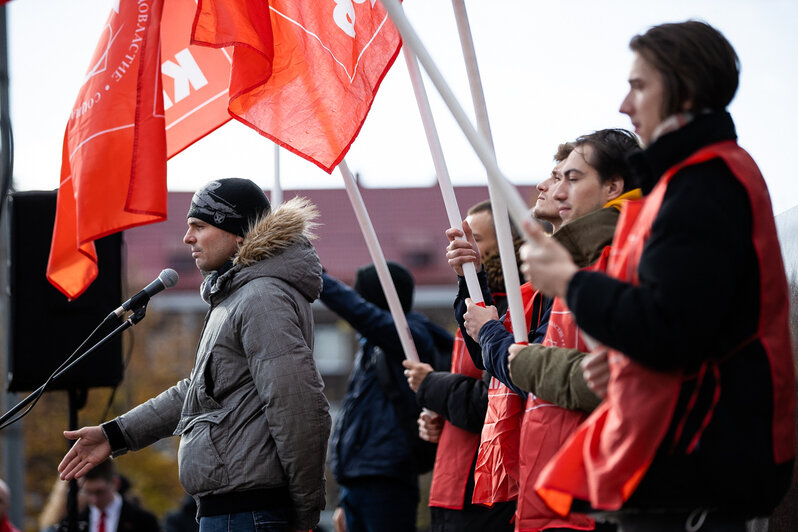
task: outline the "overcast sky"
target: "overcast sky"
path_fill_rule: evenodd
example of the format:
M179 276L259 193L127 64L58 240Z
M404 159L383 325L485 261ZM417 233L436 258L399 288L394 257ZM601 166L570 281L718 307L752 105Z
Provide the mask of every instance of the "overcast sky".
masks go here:
M740 143L757 160L770 188L776 214L798 204L798 178L792 156L796 150L798 66L798 2L791 0L672 0L666 3L623 0L542 2L529 0L483 0L466 2L479 60L499 165L514 183L535 183L549 174L553 152L559 143L602 127L631 127L627 117L617 111L626 90L631 54L627 47L630 37L654 24L698 18L717 26L734 45L743 65L740 88L730 108L737 125ZM66 121L111 5L111 0L13 0L8 6L11 115L15 138L15 186L19 189L52 189L58 186L61 150ZM434 186L434 171L402 54L385 80L362 130L345 160L366 187ZM168 168L169 190L191 190L214 178L233 176L252 178L268 190L273 176L273 143L233 121L171 159ZM450 0L406 0L404 8L464 108L471 112L471 102ZM431 84L426 84L453 184L484 184L484 170ZM281 158L281 180L285 189L344 187L338 171L329 176L314 165L283 151Z

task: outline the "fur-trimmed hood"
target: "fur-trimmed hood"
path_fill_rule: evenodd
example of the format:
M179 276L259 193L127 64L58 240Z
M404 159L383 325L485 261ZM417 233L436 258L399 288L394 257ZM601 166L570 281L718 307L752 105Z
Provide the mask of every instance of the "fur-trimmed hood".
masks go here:
M203 297L209 301L220 293L227 294L257 277L271 277L279 279L293 286L309 301L317 299L321 289L321 265L320 260L310 240L315 238L313 231L318 225L315 221L318 217L318 210L307 198L296 197L287 201L271 212L257 220L247 233L237 253L233 258L233 267L216 279L212 277L206 278L206 283L213 282L211 287L203 286Z
M246 266L258 261L275 256L293 244L303 239L308 240L316 239L313 231L319 224L315 222L319 214L317 208L308 199L301 197L294 197L266 215L258 219L245 236L244 241L234 259L234 265L240 264Z

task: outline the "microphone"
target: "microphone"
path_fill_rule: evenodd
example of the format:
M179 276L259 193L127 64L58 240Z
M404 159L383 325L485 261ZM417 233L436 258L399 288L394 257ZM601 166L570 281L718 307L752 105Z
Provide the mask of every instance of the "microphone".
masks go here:
M120 318L126 311L138 308L148 302L150 298L165 289L170 288L176 285L178 281L178 275L175 270L167 268L162 271L159 276L142 290L122 304L122 305L111 313Z

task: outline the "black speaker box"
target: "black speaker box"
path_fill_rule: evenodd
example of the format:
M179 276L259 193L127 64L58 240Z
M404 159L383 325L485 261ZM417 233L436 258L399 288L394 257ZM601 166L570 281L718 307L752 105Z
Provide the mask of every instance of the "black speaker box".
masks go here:
M103 238L95 242L98 255L99 275L83 294L71 302L45 278L56 210L56 191L12 192L9 203L10 237L10 252L9 291L10 295L8 368L9 372L9 391L36 390L48 377L121 302L122 236L118 233ZM88 356L60 378L52 382L48 389L64 390L117 385L123 379L122 338L118 335L108 343ZM119 323L116 319L114 324L106 326L86 347L87 348L109 333Z

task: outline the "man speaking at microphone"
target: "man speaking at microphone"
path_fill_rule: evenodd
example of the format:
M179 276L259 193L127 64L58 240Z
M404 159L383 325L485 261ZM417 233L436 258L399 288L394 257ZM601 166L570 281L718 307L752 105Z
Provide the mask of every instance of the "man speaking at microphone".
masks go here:
M204 279L200 295L210 305L190 376L154 398L107 423L64 433L67 438L77 440L58 467L62 479L78 478L111 455L116 456L130 450L138 450L168 436L180 435L179 473L182 486L197 500L200 531L309 530L316 525L325 502L324 464L331 423L322 381L313 359L313 322L310 305L318 296L322 287L320 261L310 241L318 210L306 200L297 197L273 211L263 191L250 180L231 178L211 182L194 194L187 216L188 229L183 239Z

